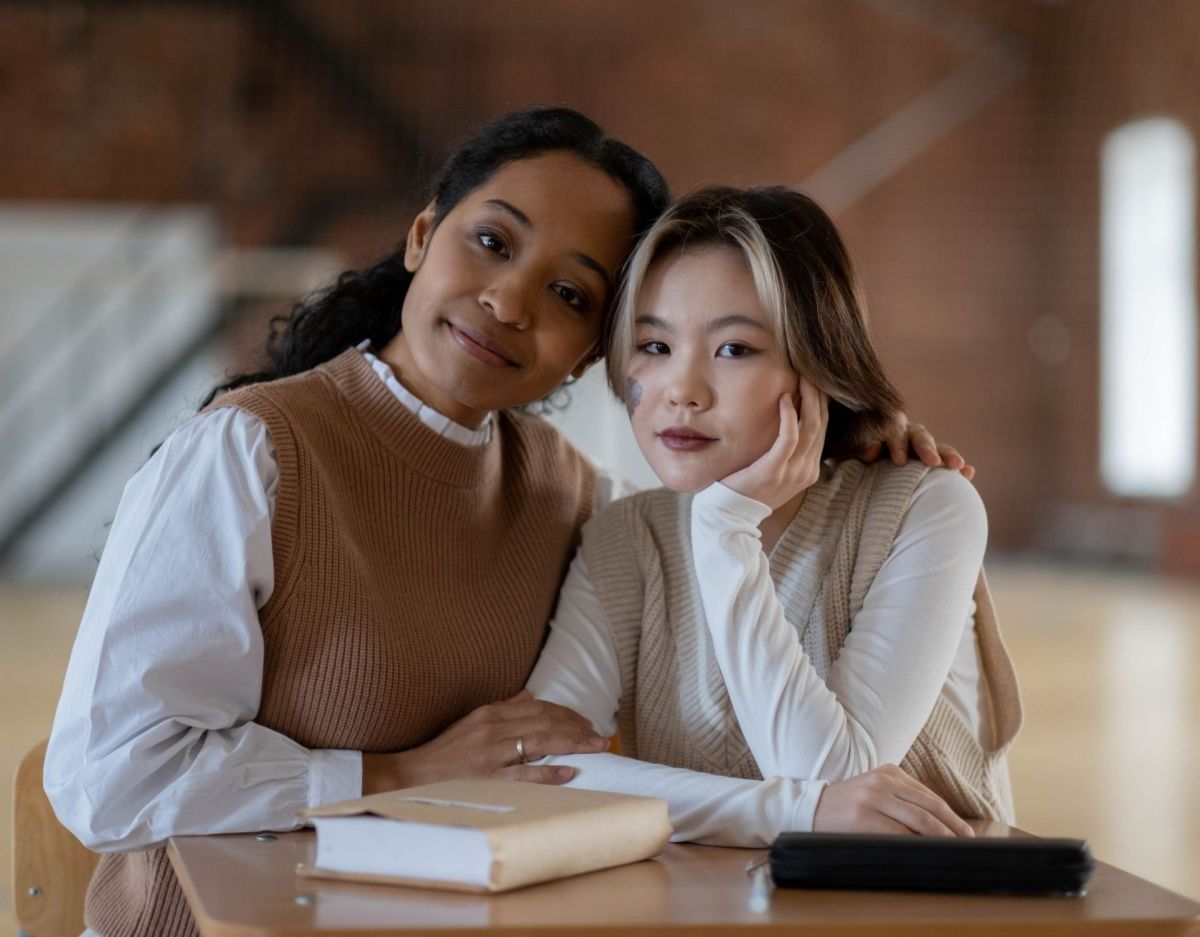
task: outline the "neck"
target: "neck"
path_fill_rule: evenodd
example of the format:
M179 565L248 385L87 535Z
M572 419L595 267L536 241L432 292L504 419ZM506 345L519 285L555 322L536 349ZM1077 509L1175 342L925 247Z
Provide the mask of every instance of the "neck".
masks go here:
M803 502L807 489L800 492L786 503L772 512L759 526L764 552L770 552L791 523Z
M426 405L462 426L476 430L487 417L489 411L472 408L457 400L423 374L413 357L402 330L378 353L378 357L387 364L401 385Z

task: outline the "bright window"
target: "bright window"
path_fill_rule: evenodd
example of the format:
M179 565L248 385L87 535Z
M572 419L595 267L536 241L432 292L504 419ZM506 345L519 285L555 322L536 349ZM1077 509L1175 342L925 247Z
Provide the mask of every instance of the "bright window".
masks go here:
M1191 135L1178 121L1152 117L1127 124L1108 134L1102 154L1101 293L1101 471L1107 487L1117 495L1144 497L1173 497L1190 489L1195 473L1196 419L1195 365L1197 356L1195 318L1195 153Z

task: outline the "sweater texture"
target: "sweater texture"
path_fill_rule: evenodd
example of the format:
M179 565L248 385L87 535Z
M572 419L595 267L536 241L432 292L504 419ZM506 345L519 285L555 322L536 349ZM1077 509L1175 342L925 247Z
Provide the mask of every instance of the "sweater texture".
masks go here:
M751 779L762 776L738 723L709 634L692 559L689 497L660 488L618 501L586 525L583 538L583 557L613 634L622 679L618 719L623 754L685 769ZM803 650L822 679L826 679L870 587L892 547L913 493L928 468L847 462L822 471L821 481L808 489L801 508L769 556L771 577L788 621L795 627ZM900 766L938 793L960 816L1013 822L1013 807L1005 757L1021 723L1021 704L1014 671L998 630L994 608L981 570L975 593L975 630L980 658L987 738L981 741L942 695Z
M260 615L264 642L263 687L257 722L310 748L390 752L420 746L481 705L512 696L524 686L543 642L559 586L594 500L595 469L552 428L538 417L501 412L491 442L470 448L447 440L423 425L389 390L357 351L352 350L302 375L234 390L212 405L241 407L264 422L275 449L279 472L271 534L276 584ZM181 937L198 933L164 849L104 855L88 892L87 925L107 937Z

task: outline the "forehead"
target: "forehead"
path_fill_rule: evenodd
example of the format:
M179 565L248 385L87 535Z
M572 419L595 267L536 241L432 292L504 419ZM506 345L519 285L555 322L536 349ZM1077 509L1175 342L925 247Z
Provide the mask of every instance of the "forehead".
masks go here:
M528 236L547 249L568 253L583 253L600 263L613 277L633 243L634 215L632 200L626 189L609 175L569 153L556 151L504 164L483 184L471 192L455 210L479 210L489 202L500 200L519 210L529 221Z
M702 325L721 317L737 315L753 319L773 329L774 318L764 307L746 258L734 246L706 244L695 247L675 248L655 259L650 266L639 294L636 316L650 315L682 324L691 323Z

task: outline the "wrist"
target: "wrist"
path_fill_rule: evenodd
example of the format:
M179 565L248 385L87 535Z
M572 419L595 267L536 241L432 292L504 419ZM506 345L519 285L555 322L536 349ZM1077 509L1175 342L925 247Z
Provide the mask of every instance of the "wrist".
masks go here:
M364 796L375 793L406 788L419 785L423 782L417 776L409 752L397 752L395 753L364 753L362 764L362 791Z
M794 816L795 830L803 832L819 832L817 814L825 794L830 786L827 780L809 779L798 783L802 785L802 791Z
M696 494L693 500L693 510L721 526L736 528L755 528L772 513L772 508L767 502L730 485L728 480L718 480Z

